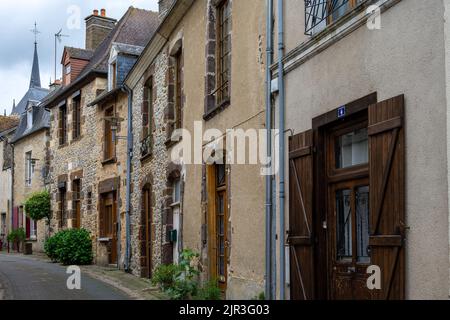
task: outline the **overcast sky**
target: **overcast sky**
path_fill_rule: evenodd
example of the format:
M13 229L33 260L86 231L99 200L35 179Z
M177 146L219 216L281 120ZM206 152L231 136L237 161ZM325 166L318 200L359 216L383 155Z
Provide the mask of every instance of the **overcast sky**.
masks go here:
M105 8L107 16L118 19L124 14L129 6L157 11L158 7L158 0L0 0L0 111L3 116L5 108L8 115L11 110L13 100L19 101L27 91L29 84L33 54L34 40L34 35L30 30L34 28L35 20L40 33L37 37L42 87L48 87L50 79L54 80L54 35L62 28L64 34L70 36L62 38L62 43L58 45L57 60L58 65L57 78L61 77L60 62L62 51L64 45L83 48L85 43L85 33L84 18L92 13L93 9ZM82 19L76 19L79 11Z

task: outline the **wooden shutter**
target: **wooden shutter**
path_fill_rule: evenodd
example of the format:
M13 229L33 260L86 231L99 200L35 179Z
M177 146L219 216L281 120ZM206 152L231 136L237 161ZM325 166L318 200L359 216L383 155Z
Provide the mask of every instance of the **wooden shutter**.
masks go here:
M13 208L12 227L12 230L15 230L19 228L19 209L20 208L17 207Z
M312 131L308 131L289 138L289 230L288 242L290 249L290 260L291 298L294 300L311 300L315 298L314 269L313 215L312 207L313 203L313 158L312 151L313 135Z
M404 106L404 96L400 96L369 106L369 126L368 130L369 136L370 170L370 208L371 212L370 223L370 243L372 264L381 267L382 286L381 290L375 290L375 297L380 300L405 299L405 251L404 247L405 233L405 140L403 124Z

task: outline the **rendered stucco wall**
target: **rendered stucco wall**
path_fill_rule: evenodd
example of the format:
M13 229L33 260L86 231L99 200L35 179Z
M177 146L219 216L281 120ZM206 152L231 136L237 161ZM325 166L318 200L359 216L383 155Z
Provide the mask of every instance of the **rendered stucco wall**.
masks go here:
M295 134L311 129L313 118L373 92L378 92L378 102L405 93L406 137L406 205L407 225L411 228L407 234L406 287L408 299L447 299L449 292L449 250L447 144L447 104L445 83L444 16L443 1L406 0L400 2L381 15L382 29L370 31L364 25L322 52L314 56L286 75L286 128L294 130ZM286 21L289 25L295 21Z

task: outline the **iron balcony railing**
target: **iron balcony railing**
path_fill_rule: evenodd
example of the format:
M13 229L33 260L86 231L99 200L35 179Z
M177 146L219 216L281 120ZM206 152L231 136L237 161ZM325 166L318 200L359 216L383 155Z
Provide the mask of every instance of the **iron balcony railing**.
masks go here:
M149 135L141 141L141 145L140 149L141 153L141 156L144 157L150 154L152 150L151 145L151 135Z
M330 21L336 21L352 8L370 0L305 0L305 35L311 35L316 32L323 30Z

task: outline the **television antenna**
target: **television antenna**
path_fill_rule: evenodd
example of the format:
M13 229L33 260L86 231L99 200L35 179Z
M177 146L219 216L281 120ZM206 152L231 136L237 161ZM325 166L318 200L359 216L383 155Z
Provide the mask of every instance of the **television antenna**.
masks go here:
M54 76L55 76L54 80L56 83L57 77L57 44L62 42L62 37L69 37L69 35L66 35L62 34L62 29L61 29L54 35L55 37L55 53L54 58L55 56L54 67Z

